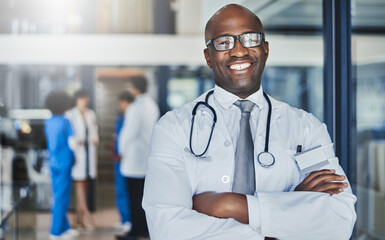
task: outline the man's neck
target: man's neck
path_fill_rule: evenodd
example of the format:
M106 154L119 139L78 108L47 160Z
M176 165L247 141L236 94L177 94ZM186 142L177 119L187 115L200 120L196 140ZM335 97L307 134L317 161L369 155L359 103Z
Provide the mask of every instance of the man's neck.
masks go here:
M222 86L218 85L220 87L226 91L231 93L237 96L242 99L245 99L251 95L257 92L260 88L259 86L257 89L248 91L246 92L238 92L234 90L230 89L227 89Z

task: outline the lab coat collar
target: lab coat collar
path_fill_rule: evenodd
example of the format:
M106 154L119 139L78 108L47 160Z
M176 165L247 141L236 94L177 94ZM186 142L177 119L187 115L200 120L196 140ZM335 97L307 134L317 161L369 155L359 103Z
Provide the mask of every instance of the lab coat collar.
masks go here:
M257 134L259 136L265 136L266 132L266 121L260 121L258 125ZM280 108L287 105L286 103L279 101L268 95L269 98L272 104L272 108L275 109ZM211 89L200 96L196 99L194 101L195 105L199 102L204 101L207 95L210 91L214 90L214 94L222 89L218 87L218 91L217 88ZM220 130L221 129L227 129L227 128L224 121L220 111L216 113L218 114L217 120L217 124ZM282 111L272 111L271 120L271 126L274 124L276 120L280 118L281 114L279 113ZM262 109L260 117L262 119L267 119L268 109L267 107L263 109ZM221 135L223 135L226 139L230 141L231 139L228 131L219 131ZM261 93L263 103L264 105L266 101ZM222 104L216 99L215 99L218 104ZM232 104L228 103L227 103L229 108ZM238 97L234 95L237 99L233 101L235 101L239 99ZM260 149L257 151L261 151L264 149ZM261 87L261 89L260 88L262 94L262 89ZM255 138L258 139L260 138Z
M214 90L214 95L215 99L219 104L219 105L225 109L229 109L237 100L241 100L242 99L232 93L229 92L222 88L217 85L215 85ZM256 92L247 97L246 100L248 100L254 103L261 109L263 108L265 101L264 101L262 85L259 90Z
M287 105L286 103L279 101L274 98L268 94L267 94L272 104L272 107L273 109L282 107L283 106ZM211 89L204 93L194 100L195 105L196 103L201 101L205 101L205 98L208 93L209 92L213 90L214 90L214 95L215 97L215 92L218 91L216 87L218 86L215 86L215 87ZM262 93L263 90L261 86L261 96L262 102L260 103L262 107L265 103L265 100ZM238 97L232 94L232 95L236 97L237 99L232 102L230 103L232 104L227 103L228 109L236 100L240 99ZM220 90L225 91L225 90L219 87L217 88ZM217 99L217 98L215 99L219 102ZM252 100L250 99L246 98L249 100ZM257 104L255 101L252 102L254 102ZM223 107L225 106L220 105ZM249 96L250 97L253 95Z
M143 99L147 98L148 95L149 97L148 93L143 93L135 97L135 101L137 101L137 102L142 100Z

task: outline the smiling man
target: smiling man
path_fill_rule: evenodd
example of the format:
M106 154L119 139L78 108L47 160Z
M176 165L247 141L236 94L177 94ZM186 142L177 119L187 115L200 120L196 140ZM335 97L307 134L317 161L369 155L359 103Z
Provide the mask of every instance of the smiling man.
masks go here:
M269 52L269 45L265 38L262 24L256 15L242 6L231 4L219 10L207 23L205 33L206 48L204 54L207 64L214 72L215 87L192 102L170 112L162 117L154 129L149 158L143 203L149 227L151 239L295 239L349 239L356 219L354 205L357 199L352 193L345 175L335 156L332 144L325 125L310 114L276 100L264 93L261 84L261 78ZM306 162L297 163L296 156ZM295 155L303 149L304 153Z

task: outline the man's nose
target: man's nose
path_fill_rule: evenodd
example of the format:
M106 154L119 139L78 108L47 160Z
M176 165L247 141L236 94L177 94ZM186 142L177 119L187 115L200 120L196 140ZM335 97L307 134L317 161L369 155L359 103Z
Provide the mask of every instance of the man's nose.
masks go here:
M242 57L248 54L248 49L244 47L243 46L240 41L241 40L237 38L234 44L235 44L233 49L230 50L230 55L233 56L238 57Z

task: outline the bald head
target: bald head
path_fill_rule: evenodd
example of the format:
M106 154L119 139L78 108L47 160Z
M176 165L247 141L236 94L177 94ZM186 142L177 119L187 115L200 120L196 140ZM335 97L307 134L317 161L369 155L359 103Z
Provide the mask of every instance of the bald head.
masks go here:
M241 23L247 23L250 31L263 33L264 32L262 24L259 18L252 12L248 9L240 5L234 4L229 4L217 11L209 20L206 25L205 30L205 42L220 35L224 35L228 31L242 27L238 25Z
M246 98L260 89L261 78L269 52L269 46L268 42L264 40L262 33L264 33L263 27L260 20L253 12L242 6L235 4L231 4L224 7L218 11L211 17L206 26L205 33L206 42L220 36L232 36L234 41L229 49L217 50L213 42L204 49L204 54L207 64L213 71L215 84L229 92L234 94L241 98ZM244 44L249 35L247 34L253 34L253 36L260 36L260 42L253 46L249 46ZM230 37L226 37L218 41L224 41L215 44L224 44L231 41Z

